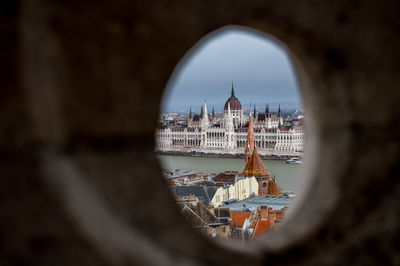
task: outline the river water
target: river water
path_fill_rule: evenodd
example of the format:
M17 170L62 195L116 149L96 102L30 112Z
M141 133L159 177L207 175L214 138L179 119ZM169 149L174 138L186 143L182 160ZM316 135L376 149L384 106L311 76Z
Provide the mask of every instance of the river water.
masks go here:
M183 156L157 155L160 161L163 169L169 169L194 170L203 173L213 173L217 174L226 171L238 171L240 172L244 169L245 165L244 159L224 158L217 158L197 157ZM298 187L299 180L298 175L301 165L295 164L287 164L282 160L263 160L263 162L270 174L275 175L276 180L283 191L291 191L296 192Z

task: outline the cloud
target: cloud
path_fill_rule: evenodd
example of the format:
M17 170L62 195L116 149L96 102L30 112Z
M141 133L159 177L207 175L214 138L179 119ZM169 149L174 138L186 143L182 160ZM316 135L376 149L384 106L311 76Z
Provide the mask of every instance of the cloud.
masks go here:
M290 61L284 48L279 46L268 38L241 30L228 30L214 35L193 53L185 63L184 67L175 73L174 81L168 89L163 101L163 110L173 110L177 108L189 108L189 106L200 106L206 97L208 104L222 105L230 95L231 83L233 78L236 95L243 103L251 99L255 102L276 102L285 101L300 102L296 80Z

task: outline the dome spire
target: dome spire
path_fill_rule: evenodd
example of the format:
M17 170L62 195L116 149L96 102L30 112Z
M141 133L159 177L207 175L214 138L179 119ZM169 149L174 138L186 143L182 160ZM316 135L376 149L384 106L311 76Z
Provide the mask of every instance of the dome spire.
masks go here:
M235 97L233 83L233 78L232 80L232 84L231 93L231 97Z

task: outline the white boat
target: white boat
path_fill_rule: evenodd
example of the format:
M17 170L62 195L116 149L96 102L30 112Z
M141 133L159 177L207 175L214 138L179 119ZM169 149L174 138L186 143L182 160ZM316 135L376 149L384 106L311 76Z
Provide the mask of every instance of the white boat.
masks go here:
M294 158L287 159L286 162L288 164L301 164L302 162L303 161L299 158L293 157Z

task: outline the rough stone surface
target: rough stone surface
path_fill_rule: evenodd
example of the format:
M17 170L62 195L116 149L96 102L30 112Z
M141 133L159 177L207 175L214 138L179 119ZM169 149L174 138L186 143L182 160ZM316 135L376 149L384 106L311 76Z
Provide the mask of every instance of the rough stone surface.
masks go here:
M400 163L399 121L400 41L400 1L227 1L155 1L72 1L3 1L0 5L0 70L0 174L0 265L235 265L400 265L400 260ZM308 184L298 198L281 228L267 237L244 248L218 245L200 237L180 217L161 177L159 165L152 151L154 143L153 137L162 94L174 69L190 48L206 35L227 25L241 25L258 34L270 33L287 46L295 62L307 114L306 162L302 171Z

